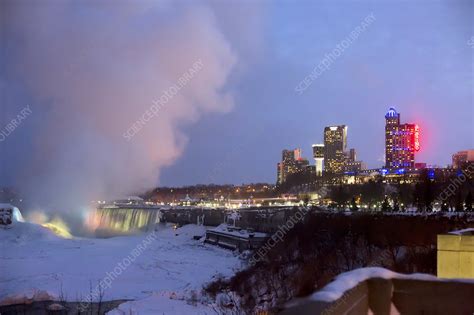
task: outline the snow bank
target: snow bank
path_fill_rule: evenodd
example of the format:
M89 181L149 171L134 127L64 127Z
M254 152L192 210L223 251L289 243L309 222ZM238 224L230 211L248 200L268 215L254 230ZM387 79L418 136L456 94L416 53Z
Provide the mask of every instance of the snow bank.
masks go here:
M457 235L474 235L474 228L468 228L466 229L458 230L449 232L448 234Z
M234 253L193 239L194 235L205 235L205 226L187 225L175 230L171 227L164 227L154 232L156 236L144 246L144 242L151 233L102 239L75 238L71 239L61 238L42 226L29 223L19 223L8 229L0 229L0 300L3 305L48 299L52 296L64 296L66 301L83 301L90 293L90 285L94 287L109 274L114 274L113 279L105 291L104 301L124 299L129 300L136 300L118 308L114 314L120 314L121 309L137 309L139 314L197 314L208 306L199 303L195 306L188 304L185 298L174 299L175 296L188 296L191 291L199 292L205 284L218 275L229 277L241 268L241 262ZM140 253L131 262L128 257L135 253ZM180 305L183 311L172 311ZM159 292L172 292L176 295L168 295ZM164 311L155 312L155 309ZM208 314L213 313L207 309ZM142 250L136 251L141 246ZM129 263L124 263L127 258Z

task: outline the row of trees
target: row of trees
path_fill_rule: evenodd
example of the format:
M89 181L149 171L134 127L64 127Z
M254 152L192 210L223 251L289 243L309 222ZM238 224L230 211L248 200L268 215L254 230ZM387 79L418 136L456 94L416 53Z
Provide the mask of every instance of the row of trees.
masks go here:
M472 211L473 187L472 180L466 180L462 182L454 179L444 182L437 182L433 181L426 176L415 184L385 184L381 182L372 181L358 185L342 185L334 186L330 189L328 197L333 201L335 207L354 210L358 210L361 205L367 205L369 210L374 208L378 208L383 211L402 211L409 207L414 207L421 211L432 211L436 206L445 211Z

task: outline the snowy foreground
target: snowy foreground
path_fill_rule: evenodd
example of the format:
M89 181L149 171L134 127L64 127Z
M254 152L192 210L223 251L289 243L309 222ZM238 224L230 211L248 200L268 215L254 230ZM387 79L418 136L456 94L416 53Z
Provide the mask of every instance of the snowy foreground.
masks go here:
M90 294L90 285L94 288L109 275L108 279L113 279L105 291L104 300L130 299L134 300L123 304L108 314L213 314L213 309L200 296L201 288L219 274L228 277L234 274L240 267L240 261L232 252L193 240L193 236L204 234L206 228L189 224L175 231L170 226L156 232L150 242L149 234L116 237L107 239L66 239L58 237L48 230L38 225L17 222L12 228L0 230L0 305L7 305L36 300L45 300L61 298L68 301L84 301Z

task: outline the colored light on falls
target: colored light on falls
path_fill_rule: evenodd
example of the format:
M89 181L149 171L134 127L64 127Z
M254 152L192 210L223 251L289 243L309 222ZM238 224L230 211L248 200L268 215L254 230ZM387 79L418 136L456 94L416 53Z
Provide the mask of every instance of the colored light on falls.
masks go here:
M57 219L50 222L45 223L41 224L43 227L47 228L57 235L62 237L65 238L71 238L73 237L69 230L69 229L66 224L62 221Z
M152 229L156 224L160 222L161 212L155 209L127 209L123 208L119 209L115 208L106 208L102 209L98 209L90 213L87 223L88 228L92 231L99 230L106 230L127 233Z
M56 216L51 219L48 216L45 212L40 210L36 210L28 214L27 221L36 224L40 225L48 229L58 236L65 238L73 238L69 228L65 222L60 218Z

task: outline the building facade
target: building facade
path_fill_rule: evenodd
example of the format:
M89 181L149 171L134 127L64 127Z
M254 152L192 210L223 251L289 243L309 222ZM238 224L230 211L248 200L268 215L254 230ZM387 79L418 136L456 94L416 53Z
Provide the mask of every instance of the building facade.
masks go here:
M325 128L324 133L324 164L325 172L336 174L344 173L344 168L346 157L345 151L347 146L347 125L340 125L338 126L329 126Z
M385 132L385 151L386 163L385 167L388 169L413 168L415 167L415 154L420 148L419 132L420 133L418 125L414 124L400 124L400 115L394 108L390 108L385 117L386 121Z
M346 152L346 156L344 166L344 173L347 174L353 174L358 173L364 169L365 169L365 165L362 161L358 161L357 158L356 150L353 148Z
M452 162L453 168L460 168L465 164L474 162L474 149L472 150L460 151L456 153L452 156Z

